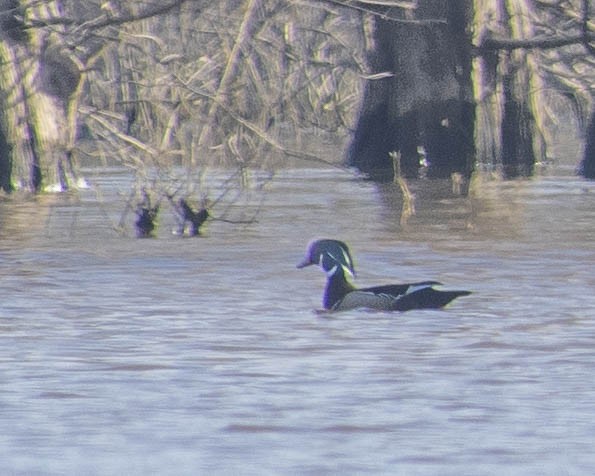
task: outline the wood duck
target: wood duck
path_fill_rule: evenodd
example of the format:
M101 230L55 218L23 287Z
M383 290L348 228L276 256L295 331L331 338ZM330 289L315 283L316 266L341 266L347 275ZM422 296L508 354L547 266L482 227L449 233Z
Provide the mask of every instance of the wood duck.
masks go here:
M355 271L352 257L346 244L342 241L329 239L312 240L308 246L305 258L297 267L302 268L311 265L318 265L327 274L327 281L323 301L324 309L331 311L340 311L359 308L364 308L388 311L405 311L415 309L436 309L445 306L457 297L472 294L468 291L442 291L434 289L433 286L442 284L436 281L427 281L407 284L385 285L360 289L355 288L348 280L347 275L355 277Z

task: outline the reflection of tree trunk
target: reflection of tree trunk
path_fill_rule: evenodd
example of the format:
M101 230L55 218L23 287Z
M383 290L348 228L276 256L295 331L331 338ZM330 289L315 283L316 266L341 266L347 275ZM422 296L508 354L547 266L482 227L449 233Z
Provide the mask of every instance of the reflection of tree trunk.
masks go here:
M401 227L406 226L410 217L415 214L415 198L410 190L406 180L403 176L401 170L401 157L399 152L390 152L389 155L393 162L394 178L394 182L398 185L402 195L403 204L401 214L400 223Z
M392 166L388 153L394 150L401 153L403 174L410 176L417 174L422 150L429 164L429 174L448 176L454 171L469 172L473 158L473 122L474 110L472 99L470 42L466 32L471 5L469 1L424 0L419 2L413 20L405 14L393 19L376 18L369 55L369 63L373 74L388 73L367 82L358 124L349 154L349 163L377 179L391 179Z

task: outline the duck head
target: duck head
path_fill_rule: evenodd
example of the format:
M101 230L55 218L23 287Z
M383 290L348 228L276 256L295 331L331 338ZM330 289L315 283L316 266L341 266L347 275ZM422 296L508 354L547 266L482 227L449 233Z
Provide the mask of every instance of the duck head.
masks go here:
M304 260L297 265L297 269L312 265L318 265L329 277L333 275L339 270L348 275L355 276L355 271L352 257L346 244L342 241L330 239L321 239L311 241L308 246Z

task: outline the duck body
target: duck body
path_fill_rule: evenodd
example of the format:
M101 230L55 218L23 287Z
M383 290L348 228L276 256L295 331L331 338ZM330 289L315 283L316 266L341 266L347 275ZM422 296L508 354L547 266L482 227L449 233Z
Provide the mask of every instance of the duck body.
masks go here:
M324 308L330 311L341 311L360 308L389 311L405 311L415 309L435 309L443 307L459 296L469 295L470 291L444 291L438 290L433 287L442 284L436 281L426 281L406 284L384 285L358 289L349 281L347 276L355 276L355 270L349 249L344 242L337 240L324 239L313 241L309 244L306 256L298 266L299 269L310 265L318 264L327 275L327 281L323 301Z

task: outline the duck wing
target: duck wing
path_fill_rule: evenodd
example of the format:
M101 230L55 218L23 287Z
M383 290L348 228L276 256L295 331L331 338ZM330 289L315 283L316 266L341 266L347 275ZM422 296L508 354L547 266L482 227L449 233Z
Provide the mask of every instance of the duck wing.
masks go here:
M468 291L442 291L434 289L431 286L414 289L396 298L391 305L391 310L402 311L406 311L414 309L437 309L445 306L458 297L468 295L472 293Z
M417 283L388 285L384 285L353 290L346 293L342 299L341 299L332 306L332 311L341 311L359 308L364 308L378 310L396 310L394 306L396 301L408 293L421 289L440 284L435 281L427 281Z
M441 283L436 281L425 281L422 282L402 284L384 285L366 288L359 289L359 291L371 293L378 295L386 295L390 296L394 299L404 295L415 291L419 289L430 288L435 285L441 285Z
M378 294L364 290L354 290L347 294L332 307L332 311L343 311L361 308L387 311L391 309L394 301L394 297L386 294Z

